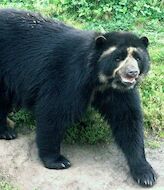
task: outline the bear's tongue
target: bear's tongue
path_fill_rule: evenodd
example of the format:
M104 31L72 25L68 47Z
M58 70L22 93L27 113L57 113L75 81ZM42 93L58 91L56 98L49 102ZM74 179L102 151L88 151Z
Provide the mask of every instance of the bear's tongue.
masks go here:
M135 78L131 77L125 77L121 76L121 80L126 83L134 83L135 82Z

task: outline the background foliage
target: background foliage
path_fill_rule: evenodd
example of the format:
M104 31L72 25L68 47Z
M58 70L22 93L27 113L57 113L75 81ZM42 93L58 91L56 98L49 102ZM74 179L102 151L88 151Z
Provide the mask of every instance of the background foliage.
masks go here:
M142 98L145 120L145 134L151 132L158 137L164 137L164 52L164 0L142 0L138 1L130 0L67 0L0 0L0 7L15 7L21 9L21 8L36 11L51 17L55 17L67 23L83 29L96 30L103 32L107 31L120 30L132 31L140 35L146 35L150 41L150 54L152 62L152 69L148 76L141 86L140 91ZM110 139L111 134L106 122L103 119L95 110L89 109L84 119L80 123L68 130L66 141L72 143L76 142L89 143L93 144L94 143ZM28 129L34 129L35 123L31 115L24 111L21 111L16 113L12 116L19 126L28 125Z
M19 6L28 8L33 9L37 9L40 7L46 7L49 9L53 8L51 9L55 10L50 13L58 16L62 14L67 14L72 16L76 18L78 17L79 18L87 20L97 21L97 19L101 19L106 20L111 19L109 18L123 19L122 14L129 17L134 18L138 16L144 16L152 18L156 18L161 20L164 17L162 13L164 13L162 9L164 2L159 0L141 0L139 1L129 0L78 0L3 0L1 1L5 4L11 3L15 3Z

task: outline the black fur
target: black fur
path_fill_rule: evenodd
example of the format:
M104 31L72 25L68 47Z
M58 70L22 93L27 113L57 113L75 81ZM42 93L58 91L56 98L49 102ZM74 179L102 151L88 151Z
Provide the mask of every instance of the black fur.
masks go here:
M7 115L13 106L24 107L32 111L36 119L37 127L37 141L40 157L46 167L53 169L61 169L70 167L70 162L60 154L60 145L67 127L76 122L82 117L91 101L94 91L102 85L98 78L98 74L102 71L110 70L108 74L114 70L118 65L115 61L114 57L118 52L114 52L107 58L101 61L99 59L103 52L111 46L117 46L118 50L125 49L130 46L139 47L144 51L141 56L141 63L138 62L142 73L147 73L149 66L148 53L146 49L148 42L145 38L141 40L133 34L129 33L118 33L116 32L104 34L101 38L98 33L90 31L82 31L67 26L60 22L43 18L42 16L29 12L6 9L0 11L0 138L8 139L4 134L11 134L10 139L16 137L13 131L9 131L6 122ZM140 184L146 186L151 186L155 183L156 179L155 173L146 160L144 151L143 132L143 120L141 110L139 97L136 88L124 91L110 87L111 78L108 87L103 91L96 91L92 104L95 107L103 114L111 126L116 141L123 151L127 159L133 178Z

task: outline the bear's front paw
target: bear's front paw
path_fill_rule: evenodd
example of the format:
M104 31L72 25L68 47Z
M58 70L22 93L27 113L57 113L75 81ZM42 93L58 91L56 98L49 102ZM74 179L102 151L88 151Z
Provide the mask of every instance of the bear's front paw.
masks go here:
M0 132L0 139L11 140L16 138L17 137L16 133L13 129L9 128L6 128L6 129Z
M58 157L51 155L49 156L47 156L41 160L43 161L45 167L51 169L66 169L70 167L71 165L71 164L64 156L60 155Z
M135 181L140 185L144 187L149 187L153 186L156 182L157 178L157 175L151 166L147 163L144 165L143 165L133 168L132 172L131 170L132 174L132 175Z

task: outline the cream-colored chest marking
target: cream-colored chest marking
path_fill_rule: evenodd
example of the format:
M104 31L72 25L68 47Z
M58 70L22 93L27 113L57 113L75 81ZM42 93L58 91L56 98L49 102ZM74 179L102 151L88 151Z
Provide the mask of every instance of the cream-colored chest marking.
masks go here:
M108 81L108 79L106 75L102 73L99 73L98 78L99 76L99 81L102 83L107 83Z

